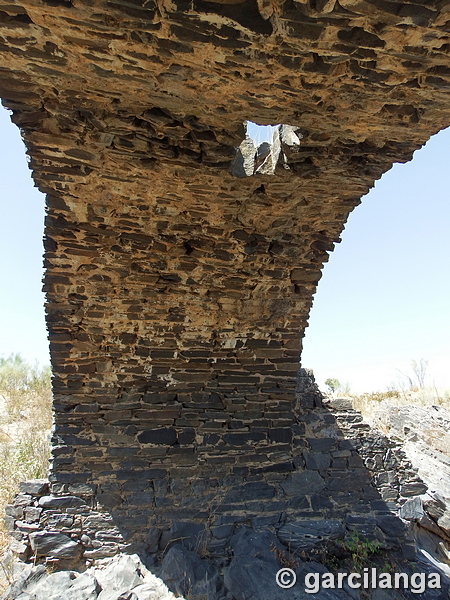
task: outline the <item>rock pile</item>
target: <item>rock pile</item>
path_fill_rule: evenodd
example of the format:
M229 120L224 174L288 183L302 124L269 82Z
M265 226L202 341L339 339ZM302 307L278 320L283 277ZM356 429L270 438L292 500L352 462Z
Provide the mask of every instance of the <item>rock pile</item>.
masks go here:
M96 561L95 566L90 567L81 572L70 570L50 572L42 565L34 566L30 564L23 564L15 565L15 581L2 596L2 600L138 600L177 600L164 583L147 569L137 555L128 555L122 554L112 558Z

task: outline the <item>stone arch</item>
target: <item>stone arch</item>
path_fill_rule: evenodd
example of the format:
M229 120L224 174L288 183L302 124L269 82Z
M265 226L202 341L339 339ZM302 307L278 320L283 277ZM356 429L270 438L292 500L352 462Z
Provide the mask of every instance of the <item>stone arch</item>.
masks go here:
M304 509L282 496L282 481L301 480L313 494L323 485L317 474L306 484L299 448L305 447L306 422L300 410L321 408L315 389L296 392L301 344L317 282L349 214L376 179L396 161L406 161L431 134L449 124L446 9L438 6L339 3L229 4L198 2L127 4L111 2L101 9L82 2L23 1L2 10L0 95L24 134L36 183L48 197L45 240L47 315L54 378L55 424L51 485L58 498L76 495L109 510L120 521L123 535L142 541L144 529L154 525L171 532L169 523L206 520L218 507L237 523L243 512L267 510L269 518ZM248 121L287 123L300 128L301 143L271 175L237 179L228 171L242 138L242 122ZM46 508L73 501L49 499Z

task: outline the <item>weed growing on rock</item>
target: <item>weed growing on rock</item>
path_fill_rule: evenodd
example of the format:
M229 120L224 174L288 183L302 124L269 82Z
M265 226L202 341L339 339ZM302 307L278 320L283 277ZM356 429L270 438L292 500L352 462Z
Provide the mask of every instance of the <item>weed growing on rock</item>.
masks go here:
M339 569L344 566L351 572L361 572L364 568L373 566L374 558L382 554L382 550L381 543L376 540L371 541L364 537L357 531L353 530L342 540L337 540L330 545L325 551L322 556L322 561L330 570L334 571Z
M287 555L285 551L279 549L274 543L271 543L270 550L275 557L279 562L282 567L289 568L294 570L298 566L297 561L294 555L289 551Z

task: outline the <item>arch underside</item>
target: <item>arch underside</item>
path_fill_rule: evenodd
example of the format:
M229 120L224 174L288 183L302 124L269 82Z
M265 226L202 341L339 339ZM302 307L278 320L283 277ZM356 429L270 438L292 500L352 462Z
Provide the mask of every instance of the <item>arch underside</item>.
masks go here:
M296 394L301 343L322 266L340 235L349 213L373 184L396 161L404 162L433 134L450 123L449 84L448 6L444 2L402 3L358 0L224 4L183 0L134 3L29 0L0 6L0 95L24 135L36 184L47 196L48 212L45 225L46 307L54 379L55 423L52 476L55 492L90 485L102 506L137 519L143 528L153 519L204 519L212 510L243 517L249 503L278 500L267 513L278 514L289 505L270 488L300 466L304 430L301 409L314 407L314 394ZM247 121L292 124L301 135L299 148L286 148L286 161L271 174L238 179L229 171Z

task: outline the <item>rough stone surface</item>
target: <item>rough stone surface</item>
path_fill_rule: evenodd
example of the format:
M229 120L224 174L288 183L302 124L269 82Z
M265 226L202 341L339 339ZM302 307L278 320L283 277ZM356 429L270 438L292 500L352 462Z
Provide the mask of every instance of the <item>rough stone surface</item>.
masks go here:
M36 557L45 556L50 558L75 559L81 555L82 550L81 545L76 542L66 535L61 533L44 532L36 532L30 533L30 545Z
M317 521L305 519L297 523L293 521L279 529L278 534L279 539L287 546L296 549L308 550L316 546L323 546L323 539L332 540L340 537L343 538L345 531L341 521L331 521L323 519Z
M379 410L374 412L368 419L371 424L377 427L389 436L402 440L405 451L412 463L428 486L443 497L444 501L450 505L450 413L444 407L435 405L425 407L409 404L396 407L383 403Z
M136 555L123 555L100 561L82 573L68 570L47 574L45 568L41 565L34 567L30 565L23 565L15 584L11 585L2 597L3 600L76 600L176 600L175 595L170 592L161 580L151 573L144 565Z
M33 560L31 541L66 536L89 561L131 549L156 548L177 523L207 524L206 550L221 557L239 524L276 530L295 519L339 520L381 539L388 547L398 542L376 520L427 489L393 441L374 434L346 404L324 408L308 373L298 369L302 338L322 268L339 237L348 216L377 178L396 162L406 162L431 134L450 124L448 31L449 9L444 2L395 3L382 0L210 2L177 0L93 3L82 0L14 0L0 7L0 96L24 136L36 185L46 194L45 255L46 306L53 373L55 420L49 489L25 487L15 499L9 524L23 557ZM255 148L245 136L244 121L279 124L272 143Z

